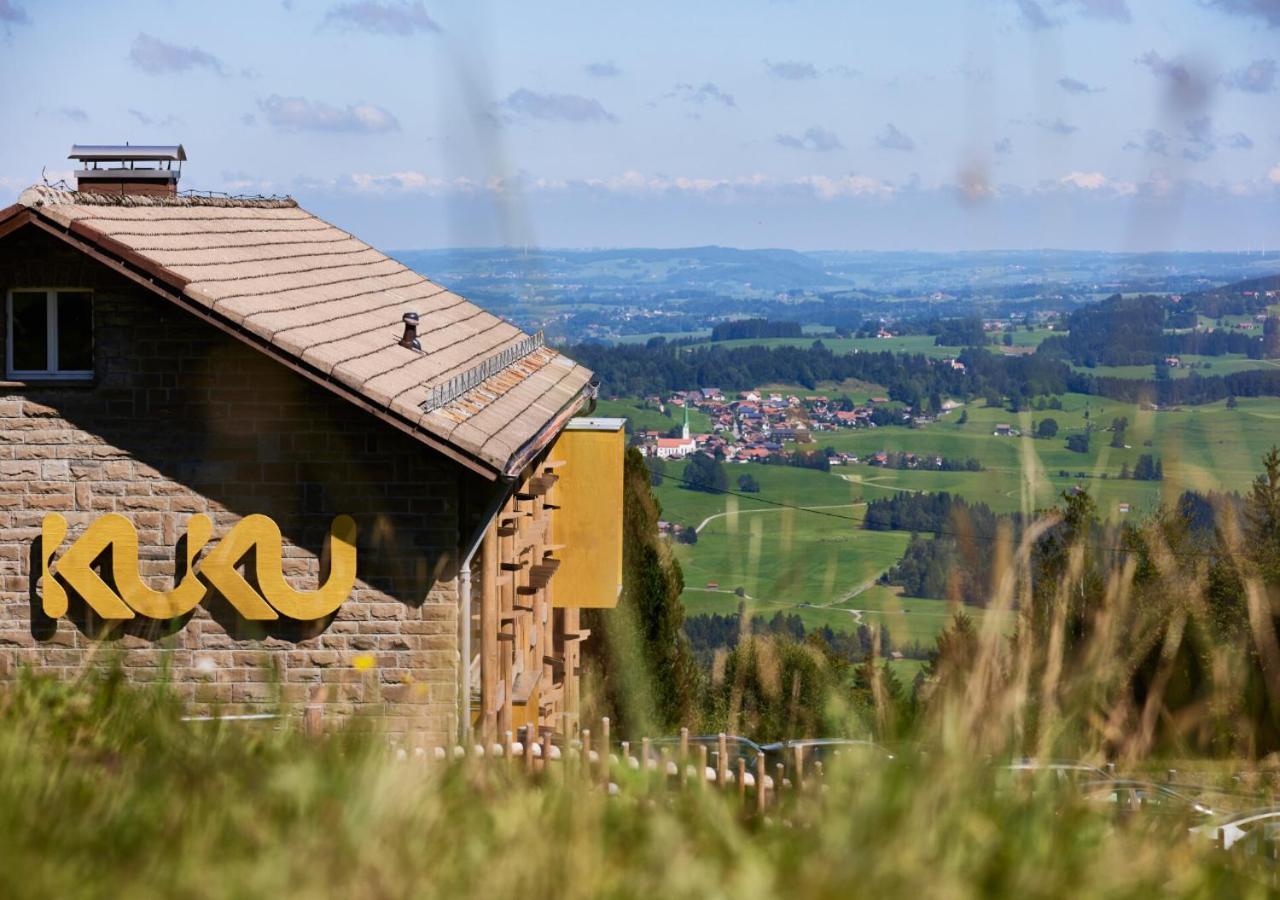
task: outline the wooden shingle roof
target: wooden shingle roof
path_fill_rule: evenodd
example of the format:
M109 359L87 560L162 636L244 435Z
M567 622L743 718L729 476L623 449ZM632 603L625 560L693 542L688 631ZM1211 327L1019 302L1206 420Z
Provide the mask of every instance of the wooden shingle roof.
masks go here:
M19 213L96 256L118 262L130 274L316 380L367 407L491 478L516 473L578 409L590 390L591 371L539 343L513 325L432 282L342 230L301 209L293 200L252 200L194 197L109 197L37 187L24 192L16 206L0 213L0 236L6 232L5 221ZM433 389L488 362L488 376L446 403L429 403ZM421 353L398 345L406 312L418 312Z

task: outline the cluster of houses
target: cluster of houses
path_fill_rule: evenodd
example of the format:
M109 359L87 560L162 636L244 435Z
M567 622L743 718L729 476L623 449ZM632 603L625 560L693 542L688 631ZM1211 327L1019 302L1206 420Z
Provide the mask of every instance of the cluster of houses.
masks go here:
M632 439L645 455L665 459L682 459L698 451L721 455L727 461L745 462L762 460L781 450L787 442L809 443L815 431L831 431L843 428L874 427L873 410L890 402L888 397L869 397L866 403L848 408L846 404L826 396L801 396L755 390L744 391L731 398L715 387L675 392L665 398L654 396L646 398L647 405L665 412L683 411L683 424L677 437L658 430L637 431ZM689 421L689 410L696 410L710 419L711 429L709 433L693 433Z

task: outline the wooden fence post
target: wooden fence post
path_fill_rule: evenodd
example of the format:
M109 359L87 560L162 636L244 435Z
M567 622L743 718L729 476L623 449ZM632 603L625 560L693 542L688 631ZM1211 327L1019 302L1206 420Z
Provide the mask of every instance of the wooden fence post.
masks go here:
M763 752L758 752L756 760L756 812L758 816L763 816L766 806L766 764Z
M610 744L610 721L608 717L603 717L601 721L601 748L600 755L601 771L605 785L609 785L611 772L610 769L610 757L611 753Z
M723 788L727 781L727 741L725 733L719 732L717 742L718 756L716 768L717 772L717 782L719 786Z
M698 750L699 766L697 776L697 780L699 789L705 788L708 757L708 747L704 744L699 744Z

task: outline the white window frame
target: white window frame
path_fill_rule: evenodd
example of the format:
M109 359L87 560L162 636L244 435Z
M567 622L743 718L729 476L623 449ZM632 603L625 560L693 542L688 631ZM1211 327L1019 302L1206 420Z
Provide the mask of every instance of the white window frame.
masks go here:
M95 375L95 370L59 370L58 365L58 335L57 294L62 293L89 293L92 311L93 292L87 289L70 287L50 288L31 287L27 288L14 288L7 291L5 311L6 333L6 377L11 380L28 381L53 380L92 380ZM46 298L47 334L46 356L48 368L41 370L18 370L13 367L14 353L13 301L14 294L35 294L44 293ZM93 348L93 321L91 312L90 329L91 356Z

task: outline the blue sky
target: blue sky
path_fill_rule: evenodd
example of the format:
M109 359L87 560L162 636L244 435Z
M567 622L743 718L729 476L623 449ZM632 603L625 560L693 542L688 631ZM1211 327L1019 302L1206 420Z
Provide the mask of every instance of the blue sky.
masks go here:
M287 194L383 248L538 244L544 246L674 246L700 244L846 249L1274 249L1280 242L1280 0L756 0L640 3L279 0L94 4L42 0L0 0L0 63L7 135L0 143L0 196L12 196L46 172L52 180L70 171L65 152L72 142L184 142L189 155L183 188Z

